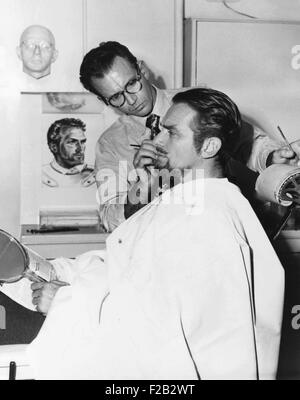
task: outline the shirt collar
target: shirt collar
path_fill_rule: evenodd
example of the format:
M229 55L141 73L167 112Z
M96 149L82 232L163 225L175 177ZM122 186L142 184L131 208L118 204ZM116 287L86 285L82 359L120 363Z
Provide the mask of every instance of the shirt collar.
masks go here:
M171 104L167 97L166 96L163 90L157 88L153 85L156 91L156 100L151 114L155 114L161 117L165 115Z
M163 117L169 108L171 104L166 95L165 96L165 91L158 88L154 85L152 85L154 88L156 92L156 99L152 112L148 115L144 117L134 116L130 116L130 118L132 118L137 122L145 126L147 117L152 114L155 114L161 117Z
M130 143L141 144L144 139L148 139L150 135L150 130L146 126L146 122L148 115L146 117L142 117L130 115L123 114L120 118L120 122L125 128L126 134ZM158 89L156 86L152 85L156 91L156 100L152 112L160 116L161 118L165 115L171 104L171 100L167 94L165 90Z
M73 175L81 173L84 168L86 168L87 164L83 164L76 166L73 167L69 169L67 169L59 165L55 159L53 159L50 164L53 169L57 172L64 175Z

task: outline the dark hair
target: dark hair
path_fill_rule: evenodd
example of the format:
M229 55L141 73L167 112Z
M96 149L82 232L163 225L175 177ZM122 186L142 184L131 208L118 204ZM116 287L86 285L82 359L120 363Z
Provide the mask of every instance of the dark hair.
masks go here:
M82 62L80 69L80 80L85 89L101 97L101 94L97 93L93 87L91 80L92 77L103 78L105 74L109 71L112 66L114 61L117 56L121 57L127 60L137 69L137 60L135 56L131 53L127 47L115 41L109 41L107 42L102 42L98 47L91 50L86 54Z
M207 88L194 88L186 91L177 93L173 98L173 103L177 104L182 103L186 104L196 111L197 115L194 121L195 122L194 135L194 143L197 153L200 151L205 138L212 137L217 137L221 139L222 143L221 154L232 152L232 147L238 138L241 127L241 116L237 106L227 95L219 91Z
M47 141L50 151L54 154L55 154L53 151L53 147L58 147L62 137L66 132L68 129L73 127L78 128L84 131L85 133L86 127L86 126L84 122L79 119L69 118L65 118L56 121L52 123L48 130L47 135Z

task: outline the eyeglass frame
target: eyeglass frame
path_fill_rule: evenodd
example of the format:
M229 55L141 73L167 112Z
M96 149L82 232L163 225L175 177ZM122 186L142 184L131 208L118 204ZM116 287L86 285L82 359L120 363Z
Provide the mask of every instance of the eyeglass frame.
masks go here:
M104 101L106 105L110 105L115 108L120 108L124 105L126 101L125 92L129 94L135 94L141 91L143 87L143 85L141 81L143 77L141 71L140 71L138 66L136 67L137 71L137 76L136 81L139 82L140 86L140 87L137 91L132 93L127 90L126 89L126 88L132 79L126 84L124 90L121 91L113 95L109 98L103 97L105 96L99 95L97 97L98 99ZM113 104L110 102L112 97L113 97L117 94L122 94L124 99L123 103L122 104L118 106Z
M52 50L54 46L53 45L52 43L47 42L43 42L36 44L38 43L27 43L26 41L22 41L21 44L21 46L25 46L24 47L33 54L37 47L41 50L39 51L46 51L48 52ZM42 47L42 43L43 44L46 43L48 47ZM33 46L34 44L34 48L32 49L31 50L29 46L32 44Z

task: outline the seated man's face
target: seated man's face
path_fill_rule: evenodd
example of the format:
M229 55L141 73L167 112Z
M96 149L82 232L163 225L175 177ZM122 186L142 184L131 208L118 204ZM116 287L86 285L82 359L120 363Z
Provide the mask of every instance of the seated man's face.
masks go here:
M163 128L160 134L155 137L154 142L165 149L168 153L168 166L160 165L161 168L167 167L170 169L181 169L179 170L196 168L200 162L200 158L196 151L194 144L194 133L191 127L193 127L193 122L196 112L187 105L180 103L172 105L163 119L162 124Z
M63 134L55 157L58 164L62 166L63 168L70 169L75 166L80 165L84 163L85 152L86 146L86 137L84 132L81 128L71 127Z
M92 77L91 82L96 92L107 99L112 99L112 96L116 97L138 78L138 71L130 62L118 56L115 59L111 68L103 78ZM153 88L144 76L141 73L141 78L140 80L141 86L140 90L135 93L129 94L131 93L124 92L125 100L124 104L118 108L121 112L130 115L143 117L148 115L151 113L154 106L155 98L155 92Z
M51 64L56 60L57 52L55 48L54 37L48 29L40 26L33 26L25 30L20 40L20 45L17 49L18 56L23 62L23 71L28 74L36 78L40 78L49 74L50 72Z

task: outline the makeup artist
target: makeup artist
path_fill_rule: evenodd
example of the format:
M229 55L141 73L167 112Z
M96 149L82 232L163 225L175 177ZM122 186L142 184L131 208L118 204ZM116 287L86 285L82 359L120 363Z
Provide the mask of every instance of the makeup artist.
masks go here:
M150 186L156 178L150 174L149 166L163 154L151 140L159 126L159 121L165 114L171 104L171 99L177 90L161 90L150 83L147 77L147 72L128 48L117 42L108 41L101 44L87 53L83 60L80 71L80 80L84 87L95 95L107 105L116 108L122 115L101 136L96 146L96 164L95 168L101 219L108 231L114 230L117 226L140 208L152 198L148 194ZM237 184L249 200L249 194L254 187L257 174L273 163L285 163L295 158L295 154L285 147L281 149L282 145L273 141L260 129L243 121L242 132L235 145L233 153L234 160L227 163L227 175L233 183ZM137 204L132 204L131 200L137 192L143 201ZM299 146L293 150L300 154ZM137 144L140 148L132 146Z

